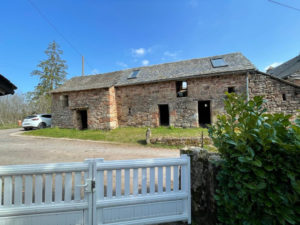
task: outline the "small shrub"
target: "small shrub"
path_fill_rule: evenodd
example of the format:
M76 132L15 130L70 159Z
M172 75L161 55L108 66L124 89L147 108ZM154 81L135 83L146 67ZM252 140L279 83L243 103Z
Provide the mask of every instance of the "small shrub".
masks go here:
M235 224L252 225L261 224L265 225L282 224L300 224L300 205L299 201L300 191L300 122L299 117L293 125L289 120L290 116L279 114L267 114L263 106L264 101L262 97L255 97L247 103L243 97L232 94L227 94L227 99L225 102L225 109L228 114L219 116L216 124L209 129L209 133L215 145L218 149L224 159L221 169L217 176L218 182L218 186L215 197L218 207L218 219L221 224Z

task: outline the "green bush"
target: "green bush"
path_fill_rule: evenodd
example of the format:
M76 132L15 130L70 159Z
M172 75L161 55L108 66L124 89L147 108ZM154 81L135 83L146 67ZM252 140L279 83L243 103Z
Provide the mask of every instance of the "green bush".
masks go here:
M299 201L300 189L300 122L299 117L293 124L289 121L290 117L282 114L267 114L263 106L264 101L262 97L256 97L252 100L246 102L243 97L232 94L227 94L227 99L225 102L225 109L228 114L219 116L216 124L209 129L209 133L215 145L219 150L224 160L217 177L218 181L218 186L215 197L218 207L218 219L221 224L235 224L252 225L261 224L265 225L278 224L300 224L300 205Z

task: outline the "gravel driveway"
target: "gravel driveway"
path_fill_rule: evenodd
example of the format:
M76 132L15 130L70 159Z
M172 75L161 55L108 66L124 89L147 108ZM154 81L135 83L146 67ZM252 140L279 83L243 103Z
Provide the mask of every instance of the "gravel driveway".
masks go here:
M49 138L25 136L21 135L23 129L6 129L4 130L0 130L0 165L23 164L49 163L66 162L81 162L87 158L103 158L106 160L118 160L127 159L150 158L179 157L179 150L159 148L153 148L127 144L119 144L96 141L76 140Z

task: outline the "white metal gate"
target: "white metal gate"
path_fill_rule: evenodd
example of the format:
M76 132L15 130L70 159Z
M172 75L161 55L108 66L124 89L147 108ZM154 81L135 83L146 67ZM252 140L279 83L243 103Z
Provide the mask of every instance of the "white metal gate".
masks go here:
M179 158L149 159L137 160L105 161L101 159L88 159L81 163L66 163L34 165L0 166L0 225L96 225L105 224L110 225L153 224L178 221L186 221L191 222L190 181L190 161L188 156L184 155Z

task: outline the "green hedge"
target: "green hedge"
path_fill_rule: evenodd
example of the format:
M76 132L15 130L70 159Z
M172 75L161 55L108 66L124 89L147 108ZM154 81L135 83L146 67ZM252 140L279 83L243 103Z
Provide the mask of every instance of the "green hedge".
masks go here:
M218 218L221 224L235 224L252 225L261 224L265 225L278 224L300 224L300 205L299 201L300 189L300 122L299 117L293 124L289 121L290 117L282 114L267 114L263 106L264 101L262 97L256 97L247 103L243 97L232 94L227 94L227 99L225 102L226 115L219 116L216 124L209 129L210 136L224 159L224 162L217 177L218 181L218 186L215 197L218 205Z

